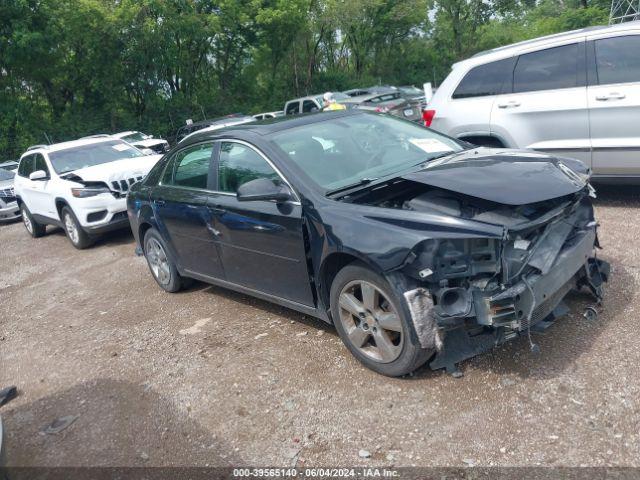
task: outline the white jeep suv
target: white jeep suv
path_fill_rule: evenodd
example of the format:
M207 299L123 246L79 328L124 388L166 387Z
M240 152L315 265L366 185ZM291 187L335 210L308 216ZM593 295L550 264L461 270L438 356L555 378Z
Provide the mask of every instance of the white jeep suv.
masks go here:
M124 141L105 135L100 135L63 143L30 147L21 157L14 185L15 193L27 232L33 237L39 237L45 234L46 225L55 225L63 228L72 244L79 249L85 248L92 244L95 236L108 231L129 226L126 203L126 195L131 185L143 178L161 157L161 155L145 155L139 150Z
M436 92L423 114L426 125L451 136L484 146L534 149L558 155L577 158L592 168L595 180L626 180L640 177L640 20L607 27L593 27L531 40L484 52L454 65L452 71Z

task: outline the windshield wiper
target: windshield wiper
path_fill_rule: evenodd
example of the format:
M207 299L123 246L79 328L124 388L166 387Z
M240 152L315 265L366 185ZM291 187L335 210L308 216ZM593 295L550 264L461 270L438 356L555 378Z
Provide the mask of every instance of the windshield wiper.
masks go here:
M342 192L361 186L366 185L378 179L378 178L374 177L374 178L365 177L356 182L349 184L345 186L330 190L327 191L325 195L330 196Z

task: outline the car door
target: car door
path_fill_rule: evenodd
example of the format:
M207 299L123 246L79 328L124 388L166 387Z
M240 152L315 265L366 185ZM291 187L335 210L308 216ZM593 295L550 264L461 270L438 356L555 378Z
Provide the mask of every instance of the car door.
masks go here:
M270 201L239 202L236 195L237 188L244 183L257 178L268 178L278 182L284 182L283 178L261 152L253 146L236 140L221 141L216 161L219 193L210 200L217 212L215 228L219 231L218 241L226 277L229 282L312 307L313 301L305 252L303 232L302 209L300 202L294 200L281 203Z
M32 207L29 207L32 214L36 214L45 216L49 218L58 219L58 214L55 205L55 199L50 190L51 173L44 156L37 152L34 156L34 162L33 171L44 171L46 175L45 179L30 181L28 183L29 196Z
M591 36L588 46L590 73L589 79L588 96L594 175L640 175L640 30L636 33L624 32L615 37Z
M21 198L33 216L36 215L46 216L45 212L41 207L41 202L38 202L38 196L42 186L42 181L31 180L29 177L35 171L35 164L36 154L30 154L22 158L17 173L20 178L15 181L15 183L19 190Z
M176 257L176 261L184 270L217 278L224 278L217 245L215 241L214 215L208 203L211 192L210 188L214 179L211 160L215 144L210 141L179 149L167 164L159 183L151 192L151 201L156 217L165 236L169 238L171 249Z
M507 140L507 146L534 149L554 154L576 158L591 166L591 157L586 82L586 55L584 39L578 41L574 39L566 44L540 50L522 52L516 60L510 84L507 88L507 93L497 96L492 107L491 120L491 131L493 135Z

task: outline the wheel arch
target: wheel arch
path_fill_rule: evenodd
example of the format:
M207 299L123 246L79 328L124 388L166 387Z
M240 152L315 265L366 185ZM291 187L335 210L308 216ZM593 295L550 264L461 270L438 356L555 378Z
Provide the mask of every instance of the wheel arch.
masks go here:
M59 219L62 220L62 210L65 206L66 207L72 208L71 207L66 199L59 197L58 196L55 200L55 204L56 210L58 214Z
M458 136L459 139L479 146L483 146L497 148L505 148L507 145L505 141L497 135L492 133L490 134L465 134Z
M331 315L330 298L331 286L338 272L348 265L357 262L362 263L376 273L383 275L383 272L364 256L356 252L338 251L330 254L325 257L321 265L319 272L320 281L319 288L319 296L322 303L327 312L329 319L333 322Z

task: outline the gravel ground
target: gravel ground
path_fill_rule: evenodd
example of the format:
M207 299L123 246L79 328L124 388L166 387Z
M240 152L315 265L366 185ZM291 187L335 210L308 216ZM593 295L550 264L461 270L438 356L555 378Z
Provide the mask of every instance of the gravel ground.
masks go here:
M19 222L0 227L0 387L15 383L20 396L0 410L6 427L9 464L23 466L291 465L306 466L365 465L480 466L640 466L639 393L640 338L637 333L640 274L640 198L637 189L601 188L596 210L601 226L602 257L612 263L613 272L599 320L589 324L581 315L591 300L586 294L570 294L571 313L542 335L534 336L542 353L532 354L525 338L463 363L464 378L458 379L424 368L405 379L389 379L362 368L348 353L331 327L292 311L202 283L180 294L165 294L155 285L144 260L135 256L130 232L113 233L89 250L75 251L60 230L51 229L46 238L30 239ZM77 416L76 420L58 434L42 433L55 418Z

